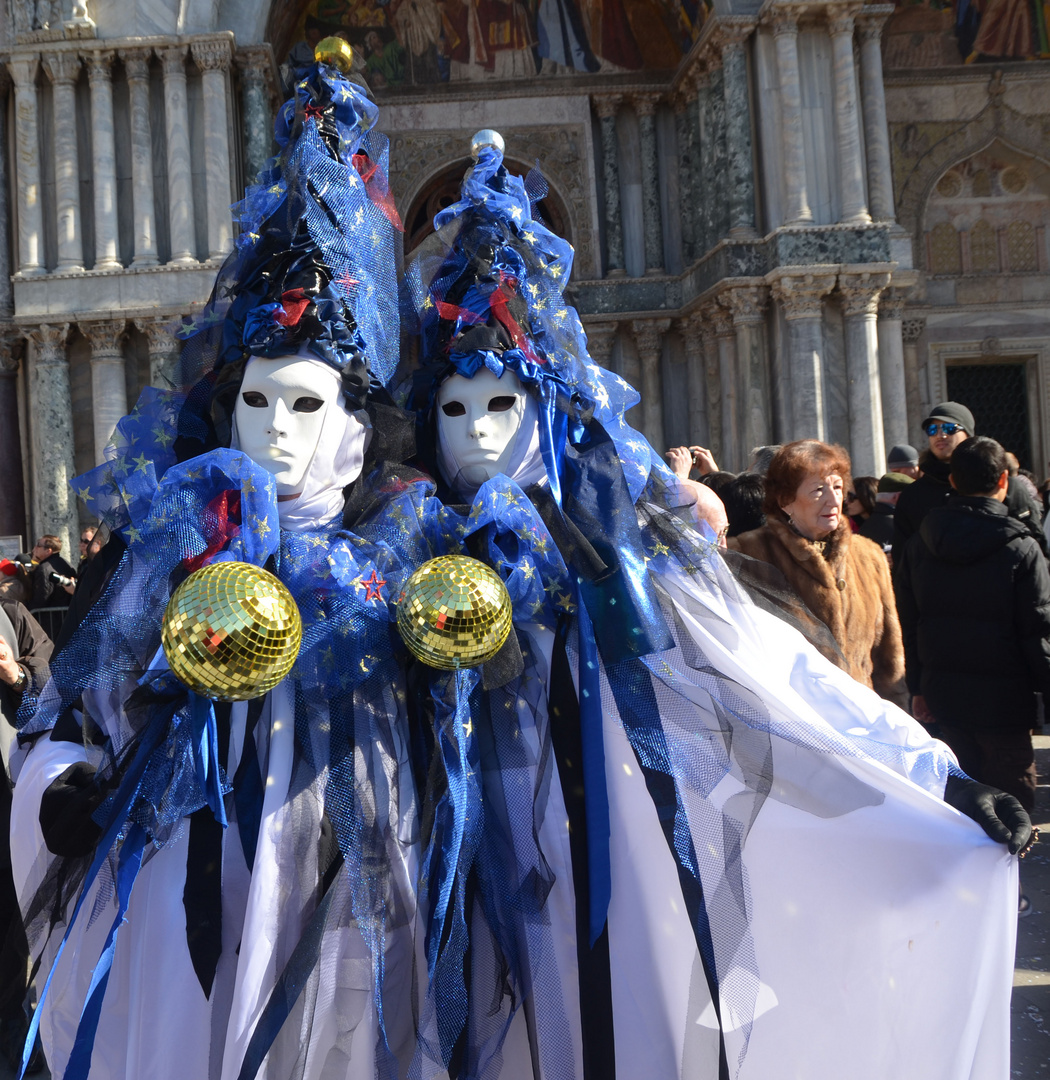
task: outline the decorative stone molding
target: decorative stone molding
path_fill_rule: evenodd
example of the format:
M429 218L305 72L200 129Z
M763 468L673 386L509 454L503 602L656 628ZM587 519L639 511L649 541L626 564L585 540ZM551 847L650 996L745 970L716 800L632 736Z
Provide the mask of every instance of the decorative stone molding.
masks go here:
M885 290L879 298L879 317L890 320L898 320L902 319L907 297L910 290L893 287Z
M622 104L624 99L622 94L601 94L592 96L592 105L599 119L616 116Z
M856 19L858 34L862 42L867 40L880 41L885 23L895 10L895 4L868 4L858 12Z
M720 306L718 302L703 306L701 314L706 324L711 327L716 338L735 338L734 318L727 309Z
M839 274L839 291L843 300L843 312L846 317L858 315L877 314L880 293L889 285L891 275L888 271L884 272L860 271Z
M630 95L630 101L636 113L640 117L647 117L655 115L658 105L662 99L663 95L656 93L639 93Z
M81 66L80 56L75 53L65 52L45 54L42 58L43 66L52 83L56 85L72 86L79 74Z
M16 376L20 368L19 345L22 340L23 336L14 326L8 325L0 329L0 378L12 378Z
M124 65L126 76L130 82L137 80L148 80L149 76L148 64L153 54L152 48L147 47L123 48L117 50Z
M742 285L731 287L719 295L718 300L731 314L733 326L763 323L766 306L769 298L769 289L763 285Z
M823 299L834 289L836 281L835 271L824 273L785 274L771 283L772 294L784 311L785 319L791 320L812 318L817 319L822 318L823 308Z
M668 318L662 319L640 319L632 320L630 325L633 333L640 357L645 362L658 363L663 335L669 330L672 321Z
M83 54L88 70L89 80L93 85L101 81L111 81L112 67L116 55L113 49L100 49Z
M915 342L921 337L925 329L926 323L925 317L910 317L903 320L902 325L902 334L903 340L907 343Z
M619 327L619 322L594 322L585 324L584 328L587 336L588 351L594 361L603 367L608 368L611 355L616 339Z
M185 75L185 63L188 46L182 42L157 50L157 55L161 61L165 77Z

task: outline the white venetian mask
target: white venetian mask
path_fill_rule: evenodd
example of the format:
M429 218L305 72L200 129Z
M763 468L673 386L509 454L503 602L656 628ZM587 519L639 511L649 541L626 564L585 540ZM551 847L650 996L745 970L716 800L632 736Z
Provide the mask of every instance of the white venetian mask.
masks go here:
M437 398L437 416L439 443L439 465L447 481L454 486L465 489L474 488L501 473L513 477L522 456L520 433L532 444L538 434L536 405L516 375L507 369L500 378L483 366L472 378L454 374L441 385Z
M329 365L313 357L294 355L276 358L253 357L247 364L234 411L234 445L275 478L283 526L303 527L338 511L342 505L342 489L360 475L370 430L365 414L351 414L344 408L340 375Z

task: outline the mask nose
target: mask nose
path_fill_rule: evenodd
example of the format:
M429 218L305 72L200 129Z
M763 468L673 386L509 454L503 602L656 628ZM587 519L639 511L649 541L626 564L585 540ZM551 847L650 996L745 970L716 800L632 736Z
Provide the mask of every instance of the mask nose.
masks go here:
M282 399L278 398L271 413L266 430L268 435L274 438L286 436L289 430L289 421L290 412Z

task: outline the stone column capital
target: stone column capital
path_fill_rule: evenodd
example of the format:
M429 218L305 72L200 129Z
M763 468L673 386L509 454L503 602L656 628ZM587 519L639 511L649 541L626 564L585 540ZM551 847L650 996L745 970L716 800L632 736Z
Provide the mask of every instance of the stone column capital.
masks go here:
M902 320L904 309L910 289L903 289L896 287L892 287L885 290L881 295L879 301L879 314L880 318L891 320Z
M896 7L892 4L882 4L872 5L868 4L856 16L858 32L862 41L880 41L885 22L893 13Z
M148 350L150 354L166 354L175 350L176 342L171 330L171 320L167 318L141 318L134 320L134 326L147 337Z
M35 350L34 365L41 366L67 365L67 360L65 347L69 331L69 323L45 323L23 329L24 337L33 344Z
M619 110L623 102L623 95L618 94L593 95L592 100L595 111L600 119L605 119L609 117L615 117Z
M841 35L852 35L855 29L856 17L860 10L861 4L835 4L828 7L827 12L827 24L829 33L832 38Z
M92 353L92 361L110 359L122 359L121 342L126 330L126 322L121 318L111 320L97 320L79 322L78 327L90 344Z
M735 334L733 319L729 311L720 305L719 301L714 301L701 309L700 316L713 333L716 338L734 338Z
M733 326L761 323L764 319L764 311L768 302L769 290L765 285L744 285L730 287L719 295L718 301L731 314Z
M7 68L16 87L30 87L34 83L39 65L39 58L35 55L13 57L7 61Z
M42 58L44 68L53 85L57 86L62 85L71 87L79 75L81 64L81 60L78 54L70 52L57 52L49 54L45 54Z
M774 298L781 304L786 319L791 320L812 318L821 319L823 308L823 298L835 288L836 275L833 271L824 273L812 272L797 274L785 274L772 283L771 287Z
M87 64L89 81L92 85L103 81L110 81L112 77L112 65L116 55L114 50L110 49L98 50L83 54Z
M630 100L633 107L639 117L654 115L663 95L656 92L643 92L630 95Z
M705 342L710 333L704 316L699 312L695 312L676 321L675 328L681 336L687 359L696 359L702 356Z
M192 42L191 49L193 58L197 66L202 72L213 71L226 71L230 65L231 59L231 52L230 43L225 40L210 40L212 41Z
M774 37L778 37L786 35L797 36L799 30L797 12L791 8L781 9L775 8L772 14L771 20Z
M643 360L655 361L659 359L660 348L663 335L669 330L671 323L669 318L662 319L639 319L631 321L631 326L640 355Z
M912 316L902 320L902 336L905 342L909 343L913 343L919 339L925 330L926 321L925 317L918 317Z
M877 314L880 293L889 285L891 276L889 272L863 271L843 273L839 275L839 291L843 300L843 312L845 316Z
M720 16L718 20L712 38L712 43L723 56L729 54L742 52L746 42L752 35L757 25L757 20L749 16Z
M181 43L159 49L157 53L161 61L165 79L174 76L185 76L185 61L188 48L186 44Z
M587 337L588 351L594 361L603 367L607 367L620 325L616 322L596 322L585 324L584 328Z
M11 325L6 325L0 331L0 378L12 378L17 375L20 365L20 360L18 354L18 346L23 337L22 333L15 327Z
M152 54L152 49L148 47L119 49L119 55L124 65L126 74L129 82L148 80L148 67Z

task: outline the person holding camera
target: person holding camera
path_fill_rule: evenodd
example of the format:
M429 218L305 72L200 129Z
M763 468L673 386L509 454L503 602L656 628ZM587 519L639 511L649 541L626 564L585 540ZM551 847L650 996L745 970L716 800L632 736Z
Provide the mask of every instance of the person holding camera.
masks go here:
M60 538L52 534L44 534L38 539L31 552L32 564L27 567L30 595L27 606L31 611L48 607L67 607L75 589L76 571L61 555L62 542Z

